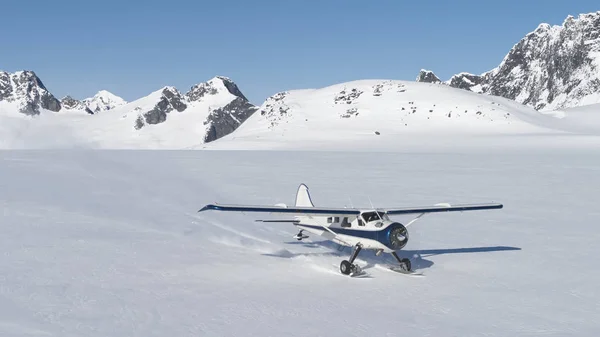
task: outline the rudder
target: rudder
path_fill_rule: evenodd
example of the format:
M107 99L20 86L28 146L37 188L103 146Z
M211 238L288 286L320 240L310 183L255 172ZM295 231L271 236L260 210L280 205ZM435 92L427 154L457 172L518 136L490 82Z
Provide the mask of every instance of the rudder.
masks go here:
M304 184L300 184L300 185L297 192L296 198L296 202L295 206L300 207L314 207L314 203L313 205L308 189L308 187Z

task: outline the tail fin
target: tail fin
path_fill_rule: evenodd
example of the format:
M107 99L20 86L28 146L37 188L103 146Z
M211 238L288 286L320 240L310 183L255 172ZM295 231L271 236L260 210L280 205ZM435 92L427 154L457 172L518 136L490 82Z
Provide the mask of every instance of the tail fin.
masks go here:
M313 205L308 189L308 187L304 184L300 184L300 185L297 192L295 206L302 207L314 207L314 203Z

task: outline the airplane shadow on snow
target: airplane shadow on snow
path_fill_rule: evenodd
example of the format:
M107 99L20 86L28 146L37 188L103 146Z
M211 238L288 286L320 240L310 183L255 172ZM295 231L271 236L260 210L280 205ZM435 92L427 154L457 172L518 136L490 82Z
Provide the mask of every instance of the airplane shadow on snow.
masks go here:
M488 247L479 247L459 248L437 249L401 250L396 252L400 258L410 258L412 265L412 269L416 271L432 267L434 262L425 258L437 255L454 254L481 253L508 251L518 251L522 248L506 246L490 246ZM299 245L309 248L326 248L334 250L329 252L315 252L293 253L287 250L283 250L279 252L270 254L264 254L262 255L282 258L293 258L301 256L339 256L340 260L349 259L352 251L351 247L345 247L341 250L337 250L340 246L330 241L325 240L323 241L314 241L310 242L298 241L285 242L286 244L295 245ZM395 265L397 262L394 257L389 254L383 254L376 256L373 251L362 251L357 259L367 262L367 266L361 268L364 270L371 268L378 264Z

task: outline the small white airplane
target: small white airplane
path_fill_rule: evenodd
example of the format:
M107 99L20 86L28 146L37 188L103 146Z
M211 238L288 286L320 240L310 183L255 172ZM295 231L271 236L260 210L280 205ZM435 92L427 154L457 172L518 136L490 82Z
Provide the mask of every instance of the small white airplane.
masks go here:
M295 214L294 219L286 220L255 220L259 222L290 223L299 228L299 232L293 237L298 240L308 238L304 231L323 237L342 246L355 247L349 260L343 260L340 265L340 272L345 275L354 275L361 272L360 267L353 262L362 249L373 250L378 257L383 252L392 254L400 265L389 269L404 273L411 273L411 261L406 258L401 259L396 253L407 245L409 237L408 227L425 214L437 212L469 211L495 209L501 209L504 205L495 203L451 205L444 203L431 206L377 209L337 208L329 208L315 207L312 201L306 185L300 184L296 196L295 207L289 207L283 204L271 206L208 204L197 212L211 210L241 212L256 212L286 214ZM389 215L419 214L406 224L390 220Z

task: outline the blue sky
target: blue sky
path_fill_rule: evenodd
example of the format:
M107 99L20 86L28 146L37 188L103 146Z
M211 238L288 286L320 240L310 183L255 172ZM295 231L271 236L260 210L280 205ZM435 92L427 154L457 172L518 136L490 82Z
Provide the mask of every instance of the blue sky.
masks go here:
M542 22L561 25L566 16L600 10L598 0L556 1L523 0L485 1L466 0L440 1L369 0L238 1L122 0L85 1L75 0L40 1L5 0L2 6L3 32L0 36L0 69L11 72L26 69L35 71L50 91L60 98L68 94L80 99L90 96L104 88L130 101L167 85L173 85L184 93L194 84L221 75L231 77L254 104L261 104L266 97L283 90L321 87L345 81L372 78L413 80L421 68L431 69L444 81L457 72L481 73L497 66L513 45Z

